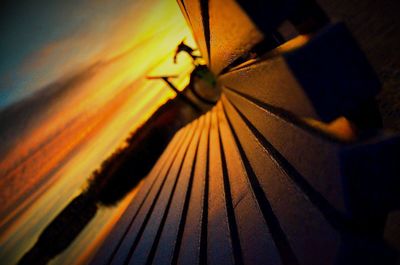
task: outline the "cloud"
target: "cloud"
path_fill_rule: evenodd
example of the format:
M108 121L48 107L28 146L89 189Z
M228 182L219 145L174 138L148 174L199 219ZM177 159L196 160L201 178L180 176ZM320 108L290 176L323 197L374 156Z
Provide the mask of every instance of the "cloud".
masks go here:
M95 75L103 63L95 63L90 66L67 77L62 78L40 89L35 93L29 97L22 99L22 100L7 107L0 112L0 138L2 142L2 146L0 148L0 157L2 157L15 143L17 141L25 135L27 135L32 127L40 122L47 114L51 114L52 111L62 98L66 97L70 94L74 93L76 89L79 89L80 85Z

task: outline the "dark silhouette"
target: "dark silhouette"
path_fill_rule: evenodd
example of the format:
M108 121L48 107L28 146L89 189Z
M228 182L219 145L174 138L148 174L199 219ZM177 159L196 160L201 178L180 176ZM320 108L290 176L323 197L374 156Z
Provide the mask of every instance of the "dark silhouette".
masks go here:
M145 123L128 137L125 147L119 149L103 162L99 169L95 170L89 180L88 188L70 202L66 208L46 227L33 247L20 259L19 264L45 264L67 248L96 214L99 205L108 206L116 205L128 193L146 176L157 160L176 131L183 126L200 115L201 113L187 105L178 97L169 101L158 109Z
M39 265L46 264L69 246L79 234L95 215L97 211L97 207L92 198L87 193L83 193L72 200L64 210L56 216L56 217L44 230L35 244L21 259L18 264L32 264Z
M180 44L177 46L174 57L174 63L177 63L177 55L182 52L186 52L193 60L194 63L198 58L202 57L193 54L196 50L192 48L184 43L184 40L182 40Z
M118 150L106 160L104 161L99 169L95 171L89 181L90 184L86 192L93 195L100 204L105 205L114 205L128 193L150 170L169 142L176 131L194 118L198 117L201 113L196 110L194 110L179 98L176 98L169 101L157 110L145 124L144 124L126 140L126 147Z
M117 150L101 164L100 168L94 171L89 179L87 188L70 202L44 230L35 244L21 259L18 264L35 265L45 264L62 252L68 247L85 227L95 216L99 206L114 206L130 192L149 172L177 130L198 117L213 105L216 101L208 101L198 93L193 99L189 98L187 93L194 90L195 83L204 79L211 86L201 86L201 90L214 89L215 85L215 80L205 65L198 65L191 75L190 84L182 91L178 90L169 80L172 76L152 77L148 79L163 79L177 95L162 106L142 125L137 129L126 139L124 147ZM207 103L205 107L197 101Z

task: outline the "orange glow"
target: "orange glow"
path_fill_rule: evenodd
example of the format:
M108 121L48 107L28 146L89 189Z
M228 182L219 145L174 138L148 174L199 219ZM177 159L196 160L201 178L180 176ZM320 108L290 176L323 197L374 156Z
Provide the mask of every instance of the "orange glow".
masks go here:
M281 54L287 52L292 51L299 48L303 46L310 40L311 36L307 35L299 35L294 38L288 41L277 47L274 51Z
M175 1L144 1L139 5L140 13L134 8L127 8L125 14L121 14L118 19L103 38L84 33L50 43L31 56L23 71L28 71L41 66L50 67L48 80L36 80L35 87L55 81L61 83L77 74L81 77L76 79L67 92L46 110L37 114L34 123L26 127L17 142L0 162L0 198L1 202L0 211L0 256L6 264L14 264L34 243L38 235L46 226L82 189L91 173L116 149L123 144L130 132L142 124L157 108L175 95L160 81L149 81L144 78L149 75L180 75L173 82L181 89L188 81L188 73L192 68L190 58L184 54L179 56L177 66L172 63L173 52L177 44L184 38L189 45L195 46L189 29ZM79 57L66 59L61 64L56 56L71 47L85 47ZM112 215L102 217L103 221L111 225L127 205L125 200ZM64 262L58 259L57 264Z
M340 117L329 123L326 123L312 119L308 118L305 118L304 121L311 126L339 140L344 141L353 141L357 139L357 131L355 127L349 120L344 117Z

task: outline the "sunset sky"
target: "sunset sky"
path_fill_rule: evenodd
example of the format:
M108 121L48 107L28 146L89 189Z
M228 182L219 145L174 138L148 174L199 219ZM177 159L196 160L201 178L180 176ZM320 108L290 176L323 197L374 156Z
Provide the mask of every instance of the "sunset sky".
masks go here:
M130 132L142 123L163 103L174 95L161 81L145 79L146 75L180 74L175 83L182 88L188 80L187 75L191 69L190 59L182 55L178 57L179 65L173 65L172 60L174 49L183 38L194 47L194 41L176 2L172 0L79 0L61 1L40 0L36 1L8 1L0 3L0 138L3 142L0 151L0 260L12 264L31 247L42 230L82 189L91 173L117 148L121 145ZM120 206L100 215L91 225L93 229L88 228L80 237L84 242L95 230L100 237L102 229L114 221L126 205L126 200ZM79 256L79 245L68 250ZM68 260L64 258L53 263L68 264Z

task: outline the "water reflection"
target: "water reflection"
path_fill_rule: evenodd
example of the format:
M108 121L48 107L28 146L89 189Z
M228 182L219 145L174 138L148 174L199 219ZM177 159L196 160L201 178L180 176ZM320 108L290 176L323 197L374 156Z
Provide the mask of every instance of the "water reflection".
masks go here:
M116 206L128 193L132 191L149 172L177 130L208 110L213 105L201 103L202 99L193 94L193 81L197 84L200 93L209 93L209 89L215 90L214 86L201 85L202 76L209 77L204 71L208 71L204 66L195 68L194 72L201 70L198 78L191 77L192 82L180 93L177 89L178 96L160 107L147 121L128 137L124 145L103 162L99 170L94 171L88 182L87 188L70 202L51 222L42 232L33 247L24 254L18 264L46 264L69 247L94 217L100 207ZM191 104L188 104L187 100L191 100Z
M172 51L185 35L189 44L195 43L175 1L141 1L113 1L109 3L94 3L89 7L72 5L79 19L73 16L68 18L74 22L79 21L77 27L52 40L44 40L32 55L32 68L24 69L23 76L33 76L41 79L23 84L24 99L10 106L13 112L0 111L4 122L0 124L0 134L4 144L0 148L0 264L15 264L36 242L43 231L81 191L91 173L128 137L129 132L139 127L141 123L149 118L156 109L174 95L159 81L150 82L144 79L145 75L160 72L182 73L191 66L191 62L184 60L188 57L180 55L178 65L172 64ZM94 240L100 240L117 219L129 202L129 198L125 198L115 207L99 207L95 216L68 249L50 262L56 264L77 264L77 257L95 247ZM36 31L60 30L57 24L47 24ZM23 31L35 36L35 26L28 22ZM179 88L183 87L188 77L182 74L175 82ZM32 20L50 14L45 10L42 14L36 13ZM51 16L58 17L59 13L50 11ZM18 20L26 14L21 11ZM12 35L19 35L11 28ZM31 43L19 43L22 47ZM17 75L13 80L19 79L22 75ZM118 10L109 7L120 6ZM61 21L64 26L69 21Z
M72 200L52 221L43 231L35 244L22 258L18 264L45 264L62 252L68 247L85 227L94 217L98 209L98 205L111 206L115 205L130 192L149 171L173 135L174 132L187 122L182 116L185 111L185 117L195 118L200 114L190 109L177 98L168 102L163 106L142 126L127 139L124 147L119 149L106 160L102 164L100 169L95 171L90 179L88 187L79 195Z

